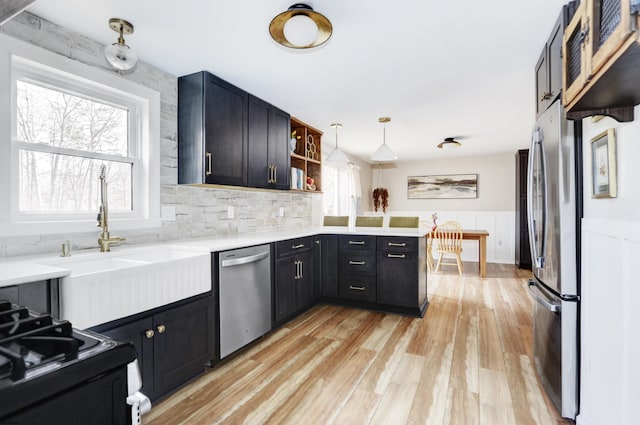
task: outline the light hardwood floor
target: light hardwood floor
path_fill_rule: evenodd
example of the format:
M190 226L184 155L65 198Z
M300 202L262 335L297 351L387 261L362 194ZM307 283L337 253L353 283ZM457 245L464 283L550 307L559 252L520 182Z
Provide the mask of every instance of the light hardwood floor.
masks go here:
M319 305L246 349L155 406L143 419L144 425L177 424L394 424L462 424L467 425L564 424L544 394L536 376L531 356L532 337L531 302L526 290L526 274L509 265L488 264L487 278L479 278L476 263L466 263L462 277L453 269L429 276L428 290L430 305L423 319L328 305Z

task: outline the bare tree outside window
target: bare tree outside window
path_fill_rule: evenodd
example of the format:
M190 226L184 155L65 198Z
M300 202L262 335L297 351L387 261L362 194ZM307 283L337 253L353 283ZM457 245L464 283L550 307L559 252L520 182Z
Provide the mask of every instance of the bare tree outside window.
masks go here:
M130 155L130 148L128 144L128 111L124 108L89 99L78 95L24 81L17 80L17 101L16 132L19 143L19 211L27 213L77 213L97 211L99 203L98 177L100 165L104 163L107 167L110 211L132 211L132 180L134 159Z

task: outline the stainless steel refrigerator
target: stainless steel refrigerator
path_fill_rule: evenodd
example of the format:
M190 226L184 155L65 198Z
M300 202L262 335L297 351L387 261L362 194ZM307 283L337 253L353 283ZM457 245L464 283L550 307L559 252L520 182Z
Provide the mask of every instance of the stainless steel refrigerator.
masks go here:
M529 291L535 301L533 317L534 331L534 351L536 368L545 389L563 417L575 419L578 409L578 372L579 352L578 337L579 297L577 245L577 232L580 203L577 199L580 194L577 182L581 177L576 177L576 150L580 143L575 143L574 132L579 133L582 125L566 119L559 99L537 121L533 132L528 165L528 215L533 277L529 282Z

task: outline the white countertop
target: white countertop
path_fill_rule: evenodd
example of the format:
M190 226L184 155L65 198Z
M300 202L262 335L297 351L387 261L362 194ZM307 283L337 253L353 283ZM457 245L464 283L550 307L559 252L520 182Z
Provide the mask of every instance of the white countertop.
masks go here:
M304 230L294 230L253 233L222 237L170 241L148 245L138 245L114 247L112 252L118 252L128 250L160 245L170 245L180 247L186 247L214 252L274 242L283 240L323 234L343 234L385 236L424 237L429 230L425 228L380 228L319 226ZM39 255L3 259L0 263L0 287L68 276L71 271L63 266L52 266L39 263L44 259L55 259L56 255L45 256ZM81 256L97 252L97 248L93 250L74 251L72 255Z

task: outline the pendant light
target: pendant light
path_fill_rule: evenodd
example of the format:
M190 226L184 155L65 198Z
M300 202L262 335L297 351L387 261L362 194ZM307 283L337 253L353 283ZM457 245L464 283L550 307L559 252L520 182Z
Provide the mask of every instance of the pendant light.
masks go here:
M350 161L346 156L338 147L338 128L342 128L342 125L338 123L332 123L331 127L335 128L335 147L333 151L329 154L324 163L336 166L348 166Z
M391 121L391 118L387 117L381 117L378 121L383 124L383 143L377 150L370 158L371 160L379 162L388 162L396 160L398 158L395 154L386 143L386 129L385 124Z
M108 63L114 68L123 71L131 70L136 64L138 59L136 54L125 42L123 34L131 34L134 32L134 28L132 24L125 20L117 18L113 18L109 20L109 27L114 31L119 33L119 37L116 43L111 44L105 48L105 56Z

